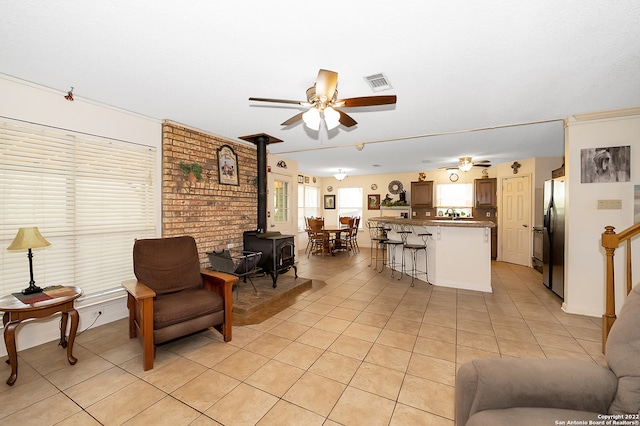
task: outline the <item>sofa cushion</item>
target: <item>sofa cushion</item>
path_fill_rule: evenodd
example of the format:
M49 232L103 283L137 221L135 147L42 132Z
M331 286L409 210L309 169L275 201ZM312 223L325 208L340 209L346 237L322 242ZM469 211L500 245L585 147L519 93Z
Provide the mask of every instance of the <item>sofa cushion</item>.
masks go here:
M554 408L544 408L522 407L520 408L513 408L486 410L478 412L469 419L465 426L511 426L516 425L539 426L546 426L562 424L589 424L588 420L597 420L601 414L582 411L577 411ZM576 421L571 423L568 421Z
M155 298L154 305L154 329L160 329L205 315L225 310L224 309L224 302L222 297L215 292L203 289L192 289L175 293L160 295Z
M193 237L187 236L178 237L136 240L133 251L134 267L134 272L138 280L155 291L157 295L180 291L192 288L201 288L203 283L200 273L200 263L196 243Z
M610 331L606 345L606 360L609 367L618 378L618 389L614 400L609 409L609 414L631 414L640 412L640 289L638 284L627 297L619 314Z

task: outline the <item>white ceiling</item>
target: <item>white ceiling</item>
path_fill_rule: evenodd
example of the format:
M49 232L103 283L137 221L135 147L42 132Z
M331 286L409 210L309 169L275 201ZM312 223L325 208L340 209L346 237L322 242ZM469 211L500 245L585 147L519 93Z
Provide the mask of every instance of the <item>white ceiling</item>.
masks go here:
M640 106L640 2L636 0L488 0L338 1L308 2L297 0L172 1L164 0L60 0L4 0L0 2L0 72L66 92L73 86L75 97L90 99L160 119L169 119L239 141L238 137L263 132L285 141L268 149L298 161L301 172L326 177L341 169L351 175L424 171L454 163L460 155L500 163L538 156L562 156L564 151L564 131L561 119L573 114ZM313 84L320 67L338 72L340 98L397 94L396 106L345 109L358 123L356 127L312 132L300 124L285 129L279 124L302 110L290 105L249 102L248 97L305 100L305 90ZM374 94L363 77L382 72L388 77L393 89ZM467 131L536 122L542 123L486 130ZM359 141L367 144L361 152L354 147Z

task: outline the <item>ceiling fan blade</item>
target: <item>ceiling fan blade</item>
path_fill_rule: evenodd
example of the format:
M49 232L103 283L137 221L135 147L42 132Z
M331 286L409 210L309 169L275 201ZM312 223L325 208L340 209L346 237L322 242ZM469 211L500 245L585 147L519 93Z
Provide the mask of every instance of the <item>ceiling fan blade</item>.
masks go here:
M482 164L474 163L473 166L478 167L491 167L491 164L487 164L481 163Z
M381 96L359 97L352 98L340 99L335 102L335 106L342 107L354 107L371 106L382 105L395 104L397 101L397 95L387 95L385 96Z
M285 121L286 122L281 123L282 126L288 126L296 123L301 120L302 120L302 115L305 113L303 112L299 113L294 116Z
M341 111L336 109L336 111L340 114L339 123L346 127L351 127L357 124L357 122L351 117L345 113Z
M338 74L335 72L323 69L320 69L317 78L315 85L315 92L317 96L322 97L326 97L326 101L328 102L332 100L337 87L338 81Z
M305 106L309 104L307 102L291 100L274 99L266 98L260 98L250 97L249 100L252 101L269 102L280 103L293 104Z
M476 165L482 164L486 164L490 163L490 160L482 160L478 161L474 161L473 164Z
M455 165L444 166L437 168L439 169L446 170L451 169L455 169L457 170L459 166L457 164Z

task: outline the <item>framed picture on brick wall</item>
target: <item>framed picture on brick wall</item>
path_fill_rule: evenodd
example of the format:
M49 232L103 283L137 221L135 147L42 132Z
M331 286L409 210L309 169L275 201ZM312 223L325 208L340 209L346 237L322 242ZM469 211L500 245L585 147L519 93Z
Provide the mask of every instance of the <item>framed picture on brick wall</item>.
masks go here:
M229 145L224 145L217 150L218 158L218 168L219 182L220 184L235 185L239 185L239 174L237 156L233 150Z

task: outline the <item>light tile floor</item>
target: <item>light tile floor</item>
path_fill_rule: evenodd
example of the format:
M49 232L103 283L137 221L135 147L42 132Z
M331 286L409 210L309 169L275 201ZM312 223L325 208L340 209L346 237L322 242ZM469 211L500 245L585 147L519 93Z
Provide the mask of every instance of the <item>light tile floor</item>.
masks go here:
M392 279L388 270L379 273L368 267L369 251L364 248L360 254L348 257L344 252L332 258L299 255L298 275L324 281L288 303L282 310L268 312L256 321L238 319L231 342L225 344L218 333L210 330L158 347L154 370L143 372L140 342L128 338L126 318L85 332L77 337L74 354L80 361L71 367L55 341L19 352L19 377L14 387L0 384L0 424L15 425L219 425L453 425L455 373L463 362L482 357L572 358L605 364L600 347L600 319L566 314L560 308L560 300L541 284L541 274L532 269L500 262L492 262L492 294L435 287L417 281L415 287L409 287L410 278ZM9 366L0 362L0 377L9 376Z

